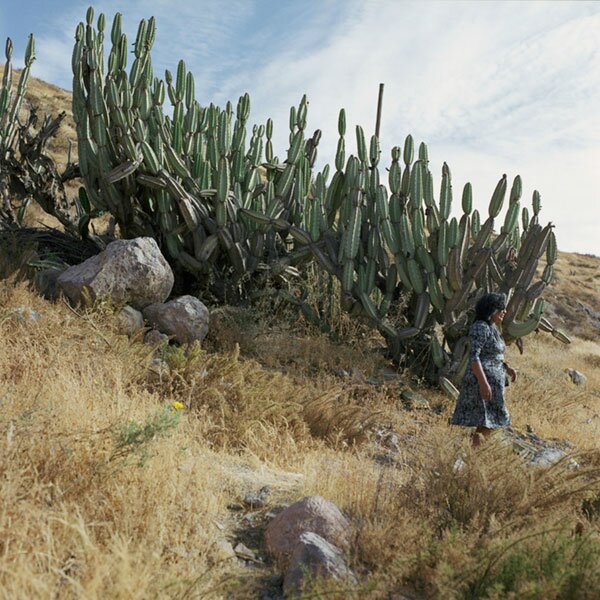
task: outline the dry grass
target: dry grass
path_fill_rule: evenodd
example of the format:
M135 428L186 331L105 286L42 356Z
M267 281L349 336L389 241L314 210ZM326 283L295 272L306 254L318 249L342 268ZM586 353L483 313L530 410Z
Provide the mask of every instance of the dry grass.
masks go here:
M426 598L594 598L600 566L599 518L600 472L598 420L600 397L596 343L577 340L566 351L547 336L531 340L523 357L510 350L509 360L520 370L520 381L510 389L509 401L517 428L531 424L540 435L572 440L580 451L580 470L569 469L567 460L548 470L534 471L497 440L473 455L463 431L446 425L452 404L433 392L424 392L441 412L400 410L398 383L367 380L381 372L382 362L360 363L365 349L339 346L324 338L292 330L273 335L258 351L253 343L228 349L170 349L165 356L171 371L159 382L148 376L152 356L149 348L116 333L111 307L101 305L78 316L64 304L48 304L20 285L4 282L0 288L0 399L1 493L0 598L187 598L257 597L273 572L268 564L252 569L223 554L222 539L238 540L244 523L226 508L248 492L268 483L272 488L271 505L318 493L336 502L352 519L355 539L350 562L361 580L358 591L319 587L335 598L389 598L393 591L406 590ZM373 445L373 428L396 431L402 449L387 462L373 458L386 452ZM23 304L42 313L40 322L23 325L11 311ZM589 376L586 388L575 388L564 372L569 365ZM362 380L335 375L334 368L351 366L353 361L365 371ZM213 331L212 346L231 344L231 331L222 328L223 340ZM242 319L259 337L268 335L258 320ZM466 464L461 471L453 468L459 455ZM171 407L174 400L186 404L181 412ZM306 353L289 362L299 347Z

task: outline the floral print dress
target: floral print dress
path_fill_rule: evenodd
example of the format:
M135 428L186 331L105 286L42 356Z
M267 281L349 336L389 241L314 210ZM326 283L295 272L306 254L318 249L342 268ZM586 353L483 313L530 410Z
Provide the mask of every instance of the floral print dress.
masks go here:
M451 420L451 424L473 427L482 427L493 429L505 427L511 424L511 419L505 405L504 394L506 374L503 360L504 356L505 344L500 333L494 324L479 320L474 322L470 329L469 334L471 344L470 357L470 364L476 360L480 361L492 391L492 399L486 402L481 398L479 384L471 368L468 368L462 381L459 395L454 413Z

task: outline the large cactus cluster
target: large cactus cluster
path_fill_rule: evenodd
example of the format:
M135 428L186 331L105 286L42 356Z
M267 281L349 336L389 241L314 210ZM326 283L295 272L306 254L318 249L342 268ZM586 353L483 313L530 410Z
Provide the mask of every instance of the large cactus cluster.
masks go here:
M291 203L298 214L302 209L301 199L307 196L320 132L305 142L307 101L304 97L297 110L291 133L292 140L286 163L281 165L273 155L271 121L246 131L251 102L247 94L239 99L235 113L230 102L223 110L212 104L203 108L195 98L195 80L183 61L179 62L175 78L167 70L164 81L154 77L150 54L155 34L155 19L141 20L134 46L134 61L127 74L128 43L121 27L121 14L115 16L110 36L112 44L104 69L104 15L100 15L95 28L93 22L94 15L91 7L87 13L87 23L78 25L73 56L73 113L77 125L80 166L89 203L97 210L109 211L115 217L123 236L150 235L156 238L173 262L191 273L221 282L225 277L232 284L248 281L267 255L276 259L285 249L284 237L267 232L268 227L243 219L238 209L247 208L277 219L280 197L294 189L298 201ZM169 98L173 111L171 117L164 113L165 95ZM263 165L263 145L267 161Z
M471 184L467 183L462 192L462 215L458 218L451 215L453 196L450 169L444 163L439 195L436 201L426 145L421 143L415 161L413 138L408 136L402 149L395 146L387 176L390 193L381 181L379 168L380 152L377 136L372 136L368 149L362 127L356 127L357 155L345 158L345 114L342 108L339 118L339 141L336 156L337 170L328 187L319 173L307 199L303 222L278 223L277 227L286 229L297 243L310 248L321 265L341 281L343 306L353 314L364 317L376 326L386 339L392 355L399 360L410 360L424 376L436 378L446 385L462 376L468 360L468 330L475 300L486 291L502 291L510 297L503 329L507 341L519 340L541 326L563 341L568 339L542 318L544 303L540 295L550 281L557 250L551 223L543 227L539 224L540 194L534 191L531 212L521 205L522 184L519 175L515 178L508 196L508 206L498 234L493 230L507 197L507 178L503 175L494 190L485 220L473 208ZM388 319L388 312L400 298L409 299L401 325ZM540 279L534 282L539 261L545 254L546 264ZM243 211L261 223L265 216Z
M111 45L105 70L103 14L95 25L91 7L85 23L78 24L73 60L73 110L78 132L80 166L91 207L112 212L124 237L153 235L174 263L201 279L229 282L240 288L264 265L276 272L289 271L312 258L341 282L343 307L358 318L365 319L383 334L393 358L420 365L420 373L445 384L460 377L468 361L468 327L474 302L485 291L498 290L510 295L503 331L508 340L519 340L537 328L553 329L543 318L542 290L551 281L556 245L551 223L543 227L539 224L540 195L534 192L531 212L521 205L521 179L517 175L508 194L508 205L503 221L498 222L507 194L507 177L503 176L496 187L485 218L473 208L471 184L464 186L461 216L452 216L453 195L450 169L444 164L439 195L436 201L426 145L420 144L415 161L413 137L407 136L403 149L394 147L387 177L389 192L380 175L380 146L376 135L367 143L362 127L356 126L357 153L346 157L346 121L344 109L340 110L335 172L329 182L329 167L313 173L320 131L306 137L307 97L290 110L289 148L283 162L274 155L272 142L273 122L254 126L247 135L250 104L247 94L240 98L234 115L233 107L202 106L195 98L195 79L180 60L175 79L167 70L164 81L154 77L150 55L155 33L155 19L141 20L135 41L133 65L127 74L127 40L117 13L110 34ZM539 280L535 281L538 263L545 253L546 265ZM172 116L166 115L163 105L167 95L173 108Z

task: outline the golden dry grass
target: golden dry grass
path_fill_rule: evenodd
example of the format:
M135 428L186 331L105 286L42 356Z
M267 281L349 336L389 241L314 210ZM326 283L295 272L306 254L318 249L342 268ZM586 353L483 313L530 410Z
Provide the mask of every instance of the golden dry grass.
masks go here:
M351 562L361 581L358 591L320 587L334 598L386 598L401 589L427 598L592 597L600 567L599 519L594 500L600 493L598 344L577 339L567 350L548 336L531 339L523 357L510 350L509 360L520 370L520 381L510 388L509 403L518 429L531 424L539 435L571 440L579 451L580 470L569 469L566 460L549 470L533 470L519 457L495 439L476 455L470 450L465 432L446 424L453 405L437 393L424 391L437 411L403 410L397 396L402 383L369 381L337 376L333 369L359 365L367 376L377 376L382 361L365 362L362 346L342 348L320 336L312 337L299 326L270 336L260 351L232 349L169 350L170 372L159 382L148 376L152 355L147 346L117 334L111 308L103 305L77 315L64 304L49 304L20 285L5 281L0 285L0 380L1 512L0 598L187 598L257 597L275 571L266 563L252 569L225 555L220 541L243 539L243 519L226 507L267 483L273 488L269 506L318 493L337 503L349 516L355 531ZM374 445L373 429L395 430L402 449L388 462L373 459L386 450ZM39 323L23 324L14 316L15 307L30 306L43 315ZM588 375L588 386L579 389L569 381L564 370L572 365ZM540 560L525 574L515 566L521 553L536 553ZM561 579L543 566L554 557L562 564ZM231 330L221 339L213 332L212 346L231 344ZM453 466L460 455L467 466L458 472ZM248 326L258 335L262 326L258 320ZM181 412L171 407L174 400L186 404ZM294 361L289 360L298 348L305 348Z

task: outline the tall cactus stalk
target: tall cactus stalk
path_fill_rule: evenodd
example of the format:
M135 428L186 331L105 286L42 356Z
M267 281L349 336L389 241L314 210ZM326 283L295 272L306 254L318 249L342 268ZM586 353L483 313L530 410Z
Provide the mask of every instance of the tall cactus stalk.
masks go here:
M73 111L77 126L81 169L92 206L113 213L124 237L153 235L173 262L203 280L246 287L260 269L290 274L303 262L314 260L341 283L341 306L356 317L368 321L381 332L395 361L408 361L423 376L448 386L458 381L468 362L468 329L475 300L483 293L497 289L510 295L503 331L508 341L520 340L537 328L554 329L543 317L542 289L551 281L557 246L551 224L539 225L540 195L534 191L531 214L521 203L522 184L519 175L513 181L504 218L500 219L509 186L504 174L493 193L485 220L474 207L470 183L462 191L460 218L452 215L453 194L451 172L444 162L437 200L425 143L416 148L410 134L402 147L393 147L386 186L380 173L381 152L377 135L367 141L362 127L356 126L356 155L346 155L346 114L342 108L338 121L339 137L332 180L327 166L319 173L313 172L321 131L306 136L308 102L305 96L290 112L289 147L282 162L273 154L273 121L247 129L251 103L247 94L239 99L235 113L231 102L223 109L212 104L203 107L196 99L194 77L180 60L175 77L167 70L164 81L154 77L150 55L155 31L154 18L140 22L134 46L134 60L127 74L127 40L121 29L121 14L115 16L110 35L111 48L104 68L104 15L95 23L91 7L85 22L78 25L73 56ZM536 280L537 263L545 255L547 263L540 280ZM174 111L168 117L162 107L167 95ZM406 309L398 316L399 300L406 300Z
M9 37L6 42L5 51L6 60L0 93L0 158L5 158L7 152L14 144L18 126L18 117L24 96L31 67L35 59L35 40L32 33L28 39L25 55L25 66L21 73L15 95L12 89L12 62L13 44Z

